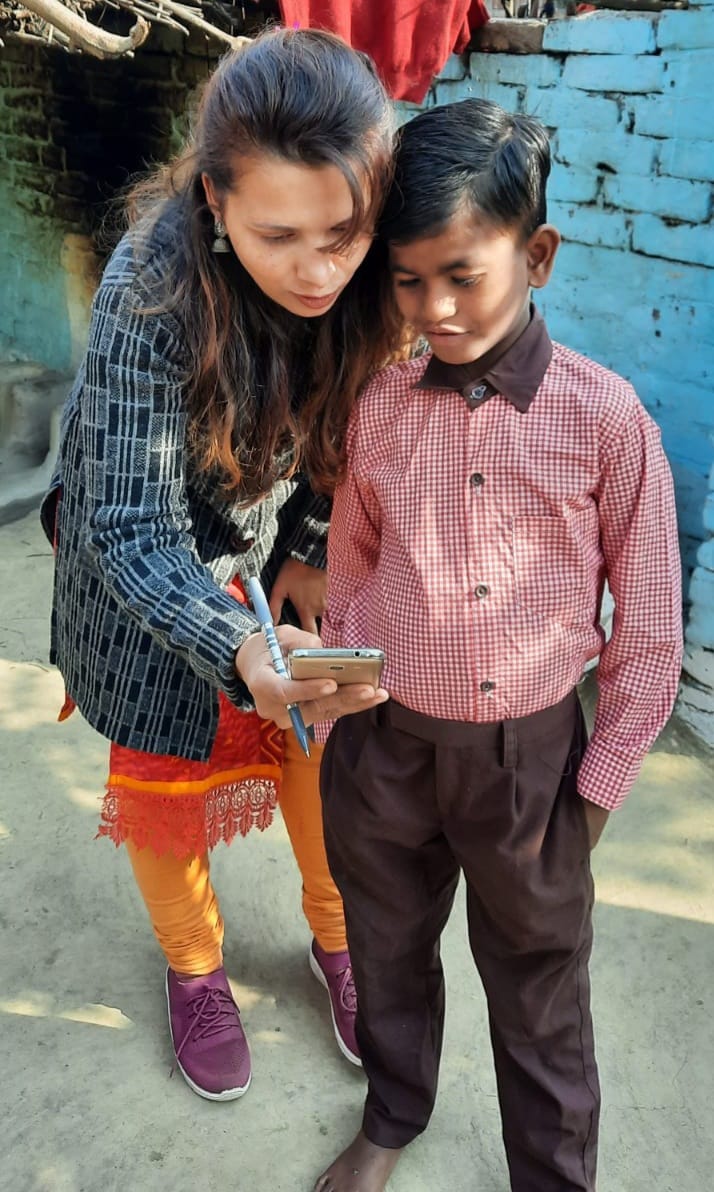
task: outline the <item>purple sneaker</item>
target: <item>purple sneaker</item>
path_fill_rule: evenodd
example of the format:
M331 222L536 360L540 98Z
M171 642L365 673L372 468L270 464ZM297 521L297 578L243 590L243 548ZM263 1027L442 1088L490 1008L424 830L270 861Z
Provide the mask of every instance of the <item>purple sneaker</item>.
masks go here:
M212 973L181 982L169 967L166 974L166 989L171 1035L178 1067L189 1085L198 1095L211 1100L224 1101L238 1098L247 1091L251 1080L251 1063L248 1045L242 1026L238 1007L233 998L223 966Z
M327 954L313 938L309 954L309 962L311 970L317 979L328 990L333 1028L338 1045L343 1055L353 1064L361 1067L362 1064L355 1035L355 1022L357 1001L350 960L349 951Z

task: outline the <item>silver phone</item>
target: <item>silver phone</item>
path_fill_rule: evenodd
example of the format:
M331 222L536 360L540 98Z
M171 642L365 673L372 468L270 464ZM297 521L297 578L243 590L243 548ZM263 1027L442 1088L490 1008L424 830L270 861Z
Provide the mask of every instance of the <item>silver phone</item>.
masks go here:
M371 648L324 648L296 649L288 652L288 670L292 679L334 679L338 685L365 683L378 688L384 661L384 654L382 650Z

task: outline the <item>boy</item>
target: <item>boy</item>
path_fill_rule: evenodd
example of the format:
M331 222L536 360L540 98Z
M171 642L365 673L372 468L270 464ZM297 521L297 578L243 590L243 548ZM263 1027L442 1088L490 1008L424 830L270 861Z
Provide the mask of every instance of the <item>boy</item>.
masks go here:
M560 237L546 221L545 186L550 167L548 136L538 123L483 101L471 100L422 113L402 130L395 183L380 230L389 247L394 296L403 320L428 341L432 354L384 369L367 387L349 426L347 474L336 495L329 542L326 644L383 647L390 703L339 721L329 737L321 777L329 863L344 900L358 1000L357 1034L369 1085L361 1132L316 1183L316 1192L382 1192L403 1147L425 1128L434 1105L443 1024L444 988L438 947L461 870L466 878L470 946L486 991L507 1159L513 1192L594 1192L599 1096L589 1003L592 885L588 858L610 811L622 802L673 705L681 662L680 570L672 484L657 428L625 380L550 340L529 292L548 283ZM599 654L599 703L589 746L575 689L586 662ZM597 617L606 577L616 602L613 636L605 646Z

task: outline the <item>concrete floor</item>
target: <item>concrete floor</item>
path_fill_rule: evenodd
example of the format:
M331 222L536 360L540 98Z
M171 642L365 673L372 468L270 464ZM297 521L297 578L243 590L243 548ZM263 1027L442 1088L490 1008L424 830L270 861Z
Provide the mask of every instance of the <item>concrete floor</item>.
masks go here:
M165 1018L163 967L122 853L93 837L106 764L106 744L75 716L63 725L54 723L62 696L61 679L46 663L51 557L34 514L0 529L0 857L2 957L0 972L0 1188L9 1192L196 1192L308 1192L316 1175L357 1127L363 1093L362 1075L341 1059L332 1039L324 993L307 971L308 933L299 909L299 883L282 823L215 853L214 872L227 924L227 968L242 1008L253 1051L254 1083L244 1100L224 1105L201 1101L170 1068L172 1059ZM599 1192L702 1192L712 1185L712 921L713 759L673 720L648 760L636 792L612 821L593 861L599 895L593 968L594 1005L604 1099ZM438 1106L428 1133L410 1148L389 1185L396 1192L504 1192L507 1188L483 997L466 947L463 902L459 901L443 942L449 989L447 1033Z

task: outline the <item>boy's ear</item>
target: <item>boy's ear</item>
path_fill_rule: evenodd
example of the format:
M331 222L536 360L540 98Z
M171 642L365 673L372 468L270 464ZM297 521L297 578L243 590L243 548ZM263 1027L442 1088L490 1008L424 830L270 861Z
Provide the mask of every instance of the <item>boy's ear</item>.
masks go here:
M541 288L547 284L552 272L557 251L562 239L557 229L552 224L543 224L538 226L528 239L526 247L528 263L528 274L530 287Z
M204 171L201 175L201 179L204 189L208 206L215 218L219 219L221 216L221 209L217 199L216 192L212 180Z

